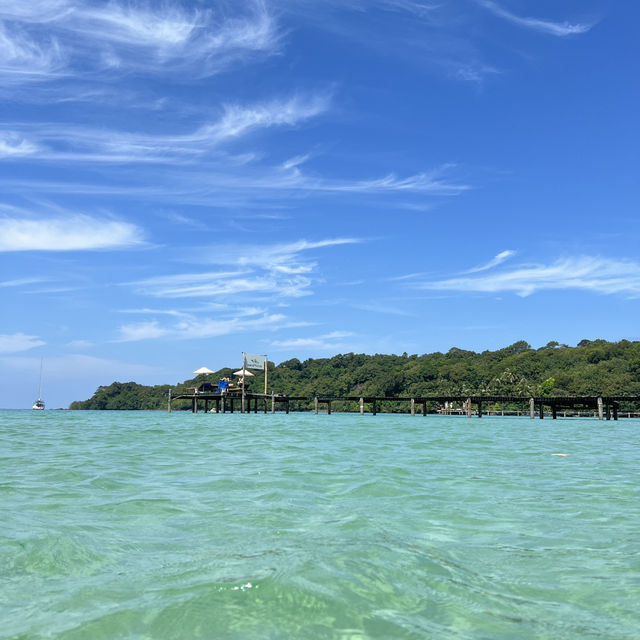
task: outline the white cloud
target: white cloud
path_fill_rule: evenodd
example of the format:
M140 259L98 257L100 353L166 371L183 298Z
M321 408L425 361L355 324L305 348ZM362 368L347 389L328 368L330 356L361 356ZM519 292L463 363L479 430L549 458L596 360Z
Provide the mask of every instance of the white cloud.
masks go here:
M560 37L584 33L589 31L594 25L581 23L571 24L567 22L556 22L527 17L520 17L501 7L498 3L491 0L477 0L478 3L495 15L517 25L544 33Z
M0 132L0 159L5 158L17 158L36 154L39 149L37 145L14 132L7 131L5 132Z
M454 76L459 79L474 84L481 85L487 76L492 75L500 74L501 70L489 65L475 62L474 64L468 63L467 64L459 63L452 65Z
M377 313L395 315L409 317L415 314L413 314L396 305L395 307L387 304L353 304L352 307L360 310Z
M419 2L412 0L379 0L381 6L398 11L404 11L422 17L427 17L434 11L440 7L440 2L433 2L429 3L425 2Z
M317 266L315 261L301 254L312 250L357 243L359 239L349 238L334 238L317 241L300 240L295 242L270 245L217 245L207 250L201 261L211 264L222 264L234 267L234 270L214 271L158 276L131 283L142 293L163 298L202 298L218 296L242 296L248 294L269 294L280 297L298 297L309 295L312 282L312 274Z
M472 268L464 273L475 273L485 271L494 268L515 255L517 253L512 250L505 250L496 255L495 257L485 264Z
M204 273L181 274L176 276L156 277L133 283L141 293L163 298L203 298L217 296L234 296L261 293L266 293L288 297L298 297L309 294L307 290L311 284L311 279L302 276L282 277L264 273L244 272L210 272Z
M288 159L282 163L281 168L286 171L294 170L309 160L311 154L301 154Z
M37 23L50 22L59 19L73 9L69 0L29 0L28 2L24 0L3 0L0 6L0 20L19 21L29 23Z
M204 151L195 152L193 147L180 158L176 155L163 158L158 150L150 150L145 157L143 149L127 154L123 148L119 153L116 149L102 155L98 153L66 155L49 153L45 158L54 161L72 160L80 165L86 162L130 163L153 163L153 171L146 172L142 168L137 172L135 185L130 183L131 172L114 164L113 173L117 176L122 170L125 179L113 184L65 181L0 179L0 189L6 193L22 194L26 190L42 194L58 194L126 196L160 203L164 207L169 206L203 205L237 210L248 217L264 217L265 202L295 197L306 198L310 193L321 195L369 196L392 197L400 193L404 195L427 195L437 197L454 197L468 190L473 186L442 178L437 180L425 180L423 174L402 179L387 178L359 181L314 177L303 174L297 166L285 172L280 165L273 170L267 166L248 166L235 163L236 158L226 154L204 158ZM263 207L261 214L251 213L251 206L258 203ZM38 158L45 159L42 153Z
M471 188L469 185L452 183L440 176L452 166L447 164L432 172L425 172L399 179L395 174L389 174L381 178L348 183L324 182L319 183L317 188L321 190L340 191L348 191L366 193L378 193L402 191L413 192L427 192L436 195L456 195Z
M451 165L446 164L430 172L425 172L402 178L392 174L379 178L363 180L335 179L306 175L297 164L287 169L282 165L278 166L274 172L267 168L257 171L242 166L242 172L232 174L227 171L209 173L201 179L211 189L225 193L235 192L242 193L245 197L249 194L268 196L279 192L286 193L298 193L306 195L311 192L329 194L379 195L403 193L424 194L435 196L456 196L470 189L470 185L456 182L445 177L445 173L451 170Z
M290 322L284 314L266 313L260 316L247 318L242 316L226 318L195 318L179 323L175 328L175 336L183 338L207 338L216 337L249 331L277 330L291 326L296 326L300 324Z
M146 322L124 325L120 327L120 337L119 341L123 342L144 340L149 339L156 339L167 335L168 331L160 327L156 321L149 321L151 322Z
M23 287L27 285L36 284L41 284L45 282L48 282L52 279L42 277L30 277L26 278L21 278L12 280L0 281L0 288L13 287Z
M249 107L230 105L226 106L224 114L218 123L210 127L203 128L202 132L216 140L222 140L236 137L254 129L285 125L293 126L302 121L307 120L324 112L328 109L330 99L329 95L318 95L311 96L298 96L285 100L277 100Z
M133 45L140 48L149 47L161 50L185 45L192 37L195 31L205 27L205 22L197 11L191 14L171 6L148 8L137 8L131 5L123 5L112 2L100 7L94 7L75 12L70 21L72 25L99 25L98 38L115 42Z
M480 46L485 39L476 24L472 24L465 8L465 3L441 2L422 2L411 0L325 0L321 2L304 2L288 0L278 0L279 4L285 4L288 11L295 15L298 21L311 21L316 28L328 31L331 35L344 38L360 49L369 49L385 59L392 57L412 66L419 65L424 71L475 84L481 84L487 76L497 74L498 70L484 61ZM350 19L344 19L345 11L357 14ZM399 14L391 19L384 13L391 11Z
M18 217L0 214L0 223L2 230L0 237L0 252L29 251L69 251L122 248L141 244L143 239L141 230L133 224L116 220L94 218L86 215L74 214L52 218L46 217Z
M120 326L117 342L128 342L162 338L180 340L195 339L199 340L250 331L273 331L289 327L305 326L306 323L289 321L284 314L266 312L254 313L255 310L248 310L240 308L235 314L222 315L214 318L189 314L182 314L182 318L173 324L161 327L156 320Z
M360 243L361 239L353 238L331 238L318 241L299 240L294 242L269 245L264 244L258 245L235 245L217 246L212 248L212 253L206 256L205 260L213 264L233 264L242 267L253 266L268 270L273 270L286 273L297 273L300 268L305 272L309 266L314 267L315 263L310 264L300 256L301 253L322 248Z
M173 164L177 162L199 159L226 142L240 138L256 130L282 126L294 126L326 111L329 106L329 97L325 94L304 95L247 105L226 105L220 117L214 121L203 125L188 133L163 135L90 128L60 124L52 125L48 124L30 125L25 133L14 131L0 131L0 156L30 156L38 160L60 161L134 163L147 162ZM231 160L227 155L221 163L228 167Z
M161 327L155 318L147 322L127 324L120 328L120 342L166 337L184 339L221 336L244 331L278 330L287 327L308 326L308 323L289 319L281 313L273 313L268 309L284 299L310 295L317 265L313 260L301 254L305 252L354 243L357 239L345 238L332 238L315 241L303 240L272 245L238 245L214 246L204 261L215 264L224 264L234 269L172 274L129 283L139 293L159 298L204 300L221 298L225 304L216 306L216 318L210 318L207 314L211 312L210 305L200 306L190 312L168 310L156 312L152 309L136 309L131 312L171 316L177 319ZM331 339L338 339L338 334L332 334Z
M343 343L341 341L345 338L353 336L353 332L343 331L336 331L329 333L318 336L303 338L296 338L279 341L272 341L272 346L279 349L291 349L295 348L302 349L309 349L322 351L333 350L341 347Z
M125 309L118 311L121 313L131 314L150 315L148 314L157 315L164 315L176 317L189 317L187 313L182 311L166 309L165 310L159 309L139 308L141 309Z
M69 342L67 346L72 349L81 349L79 350L90 348L94 346L92 342L82 339L77 339Z
M640 263L628 260L583 256L557 260L549 265L525 265L517 266L508 271L501 271L479 276L468 276L428 282L416 283L418 289L492 293L511 292L524 297L542 290L565 290L574 289L594 292L601 294L622 294L634 297L640 296Z
M27 335L22 333L18 333L14 334L0 334L0 353L16 353L28 350L45 344L47 344L36 336Z
M55 77L62 71L64 62L60 48L55 39L49 38L47 42L40 44L19 28L13 28L9 33L4 24L0 21L0 78L5 83L12 84L18 82L49 79Z
M37 73L44 76L61 66L62 58L57 42L62 42L65 52L65 71L70 73L89 64L95 72L117 68L145 73L186 71L202 77L217 73L257 52L266 55L276 52L280 41L276 24L262 1L235 3L232 14L211 10L187 10L178 2L153 3L130 1L114 1L99 3L34 0L20 2L5 0L0 8L0 19L11 25L11 38L0 30L0 73L28 76ZM28 27L31 37L21 32L21 26ZM35 43L38 37L46 46Z

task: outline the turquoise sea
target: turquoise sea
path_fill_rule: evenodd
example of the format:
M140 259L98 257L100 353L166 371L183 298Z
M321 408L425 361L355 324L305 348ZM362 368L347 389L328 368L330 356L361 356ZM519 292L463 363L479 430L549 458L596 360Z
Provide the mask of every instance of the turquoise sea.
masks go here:
M527 418L387 415L229 414L130 412L0 411L0 639L324 639L359 640L367 638L501 639L640 639L640 420L602 422L592 419L531 420Z

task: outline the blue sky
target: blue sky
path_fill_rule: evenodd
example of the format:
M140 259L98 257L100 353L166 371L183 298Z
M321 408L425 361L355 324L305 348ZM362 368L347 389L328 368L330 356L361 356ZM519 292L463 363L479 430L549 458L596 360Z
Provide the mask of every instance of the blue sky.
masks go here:
M341 352L424 353L452 348L495 349L523 338L536 347L554 340L573 345L583 338L640 339L637 325L640 289L638 165L640 94L637 78L639 5L633 1L575 0L381 0L165 1L2 0L0 14L0 407L28 407L35 398L40 360L44 359L43 397L50 409L89 397L98 385L130 380L148 384L177 383L199 367L240 366L242 351L267 354L270 360L329 356Z

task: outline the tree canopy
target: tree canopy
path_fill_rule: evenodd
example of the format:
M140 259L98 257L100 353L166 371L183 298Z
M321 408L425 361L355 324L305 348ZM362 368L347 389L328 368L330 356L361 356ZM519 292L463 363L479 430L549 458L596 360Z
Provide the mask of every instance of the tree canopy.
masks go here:
M294 357L279 364L269 363L269 391L292 396L312 396L316 394L338 396L421 396L446 394L459 395L526 395L565 396L588 395L640 395L640 342L627 341L583 340L574 348L553 341L536 350L523 340L498 350L479 353L453 347L445 354L438 352L421 355L371 355L348 353L326 358L300 360ZM100 386L89 400L72 402L69 409L165 409L170 387L175 395L206 380L215 381L232 373L233 369L224 368L208 376L201 375L174 385L145 386L132 382L115 382L108 386ZM264 390L264 374L256 371L256 375L248 380L248 389L259 392Z

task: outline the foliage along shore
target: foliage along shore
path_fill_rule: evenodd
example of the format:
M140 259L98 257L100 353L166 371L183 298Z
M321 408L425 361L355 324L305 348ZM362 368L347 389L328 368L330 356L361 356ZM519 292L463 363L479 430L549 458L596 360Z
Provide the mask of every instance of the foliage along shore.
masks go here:
M296 396L311 396L318 394L338 396L419 396L447 394L464 395L508 395L529 396L640 395L640 341L609 342L604 340L583 340L574 347L553 342L534 350L526 341L520 341L502 349L480 353L454 348L445 353L438 352L424 355L369 355L348 353L326 358L300 360L293 358L277 365L269 363L268 382L270 392ZM69 409L99 410L166 409L169 390L175 395L206 380L215 381L224 376L232 376L233 368L224 368L208 376L201 375L174 385L145 386L132 382L115 382L108 386L100 386L89 400L72 402ZM264 391L264 373L256 371L256 376L248 380L248 390Z

